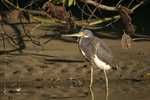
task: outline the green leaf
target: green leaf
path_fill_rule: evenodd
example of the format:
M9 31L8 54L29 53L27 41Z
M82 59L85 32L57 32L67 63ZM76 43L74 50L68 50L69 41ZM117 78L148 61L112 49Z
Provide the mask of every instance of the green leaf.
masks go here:
M68 3L68 7L69 7L73 4L73 0L69 0Z
M63 3L67 3L68 7L72 6L70 5L75 5L76 1L77 0L62 0ZM61 0L51 0L54 2L58 4L59 4Z
M64 3L68 0L63 0L63 4Z
M76 0L74 0L74 6L76 4Z

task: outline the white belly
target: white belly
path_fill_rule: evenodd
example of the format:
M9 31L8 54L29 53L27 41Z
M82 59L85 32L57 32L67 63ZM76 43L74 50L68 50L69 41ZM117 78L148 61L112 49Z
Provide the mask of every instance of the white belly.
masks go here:
M91 65L94 67L103 69L107 70L111 68L111 66L106 64L106 63L100 60L97 56L96 54L95 56L91 62Z

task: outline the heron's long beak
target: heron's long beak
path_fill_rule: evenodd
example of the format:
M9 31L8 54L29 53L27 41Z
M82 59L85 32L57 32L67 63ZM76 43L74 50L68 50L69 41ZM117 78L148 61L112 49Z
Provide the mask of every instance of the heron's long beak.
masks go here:
M62 37L67 36L74 36L79 37L85 34L82 32L78 32L80 33L69 34L65 35L61 35Z

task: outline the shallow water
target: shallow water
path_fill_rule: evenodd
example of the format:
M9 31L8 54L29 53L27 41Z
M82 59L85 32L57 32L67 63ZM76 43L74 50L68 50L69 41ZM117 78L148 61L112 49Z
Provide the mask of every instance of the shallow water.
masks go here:
M79 80L74 82L71 81L63 82L59 82L59 81L55 83L49 81L35 82L19 82L14 86L10 86L14 83L7 82L3 83L0 84L0 92L1 92L0 96L0 100L92 100L91 93L89 89L89 82L83 80ZM110 80L109 85L109 95L108 99L111 100L150 100L150 82L146 81L138 80ZM94 82L92 86L92 90L94 95L94 100L105 100L106 98L105 82L103 81L99 82ZM20 93L16 93L12 92L12 90L17 88L20 87L21 89L22 90L18 92ZM8 88L7 93L2 93L4 86L3 86L5 83L5 87ZM76 84L75 82L82 82L82 84Z

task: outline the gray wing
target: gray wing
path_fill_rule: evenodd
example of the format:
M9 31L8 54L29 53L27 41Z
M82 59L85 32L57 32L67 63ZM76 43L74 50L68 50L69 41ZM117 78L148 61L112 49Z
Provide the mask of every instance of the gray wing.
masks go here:
M112 68L117 69L117 66L114 59L112 54L110 50L106 44L100 39L96 37L93 37L95 38L89 40L87 39L82 39L81 44L81 46L79 42L79 47L82 54L86 59L90 61L94 58L95 54L99 57L98 58L107 64L109 64Z
M98 57L100 59L104 62L112 67L112 68L117 69L117 66L114 59L112 54L110 50L106 44L100 39L96 37L95 37L94 41L98 41L97 44L95 44L90 46L94 46L95 45L96 47L95 53Z

